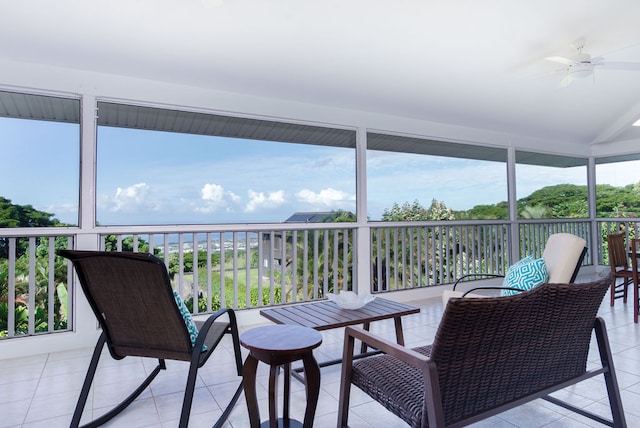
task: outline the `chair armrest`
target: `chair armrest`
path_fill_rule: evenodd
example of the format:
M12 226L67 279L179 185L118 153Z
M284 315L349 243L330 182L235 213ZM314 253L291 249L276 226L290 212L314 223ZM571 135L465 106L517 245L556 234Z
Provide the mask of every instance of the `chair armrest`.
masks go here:
M353 360L354 342L356 338L367 345L417 368L421 371L424 385L424 399L423 407L428 419L428 426L444 426L444 416L442 410L441 395L436 364L428 357L413 350L376 336L360 327L345 327L345 333L338 414L338 427L348 427L348 417ZM375 356L366 358L379 358Z
M460 277L454 282L453 287L452 289L455 290L458 283L470 280L476 279L499 278L503 278L506 276L504 275L497 274L481 273L475 273L471 274L467 274Z
M421 368L425 365L429 358L411 349L379 337L359 327L350 326L345 328L345 343L356 338L369 346L382 352L393 356L408 364ZM344 357L347 358L346 354Z
M238 330L236 318L234 310L230 308L223 308L209 315L203 324L198 323L199 333L193 347L194 351L192 357L199 359L199 366L202 366L210 356L213 350L211 346L214 348L217 346L223 335L219 335L214 343L207 344L208 347L206 351L195 351L202 349L202 345L204 345L210 330L221 316L227 314L228 316L228 321L219 321L229 326L224 329L232 333L234 342L238 341L236 338ZM238 371L241 372L241 365L238 364ZM234 343L234 347L236 347L237 343Z
M199 326L199 332L203 333L201 338L199 333L197 341L202 340L201 341L200 345L204 344L204 341L209 330L212 326L215 321L221 316L225 314L229 314L229 324L236 325L235 313L232 309L228 308L223 308L209 315L202 325ZM194 347L198 345L196 341L196 345Z

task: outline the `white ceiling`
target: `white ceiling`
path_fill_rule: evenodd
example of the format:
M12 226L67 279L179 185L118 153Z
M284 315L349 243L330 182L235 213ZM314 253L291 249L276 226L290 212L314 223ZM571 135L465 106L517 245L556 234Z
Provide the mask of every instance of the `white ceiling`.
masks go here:
M609 61L640 62L640 1L634 0L288 0L33 0L0 2L0 59L51 65L177 83L200 87L381 113L492 130L548 140L584 144L586 155L594 146L637 141L640 153L640 130L629 126L640 117L640 70L596 69L592 78L576 79L570 86L559 86L566 74L561 65L544 59L549 56L570 56L576 53L572 43L582 36L586 41L584 52Z

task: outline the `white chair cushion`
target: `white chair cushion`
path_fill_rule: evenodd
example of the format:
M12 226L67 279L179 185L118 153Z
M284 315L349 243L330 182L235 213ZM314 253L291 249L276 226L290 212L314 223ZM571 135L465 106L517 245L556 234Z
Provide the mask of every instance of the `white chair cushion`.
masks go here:
M568 233L557 233L549 236L542 257L544 260L549 277L548 282L553 283L569 283L577 265L580 256L586 245L586 241L578 236Z

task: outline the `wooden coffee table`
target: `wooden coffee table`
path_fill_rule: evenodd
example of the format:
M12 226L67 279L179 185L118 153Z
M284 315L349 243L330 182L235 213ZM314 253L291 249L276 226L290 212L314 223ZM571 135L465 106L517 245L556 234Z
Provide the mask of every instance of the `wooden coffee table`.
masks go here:
M322 301L296 304L260 310L260 314L277 324L297 325L312 328L319 331L343 327L351 325L362 324L364 329L369 330L371 322L388 319L393 319L395 324L396 340L398 344L404 345L404 339L401 318L406 315L420 313L420 308L378 297L360 309L354 310L347 310L339 308L333 301ZM363 344L359 355L353 358L361 358L378 352L367 352L367 346ZM320 367L341 363L342 359L336 359L320 363ZM294 372L294 377L299 378ZM296 368L296 372L301 371Z

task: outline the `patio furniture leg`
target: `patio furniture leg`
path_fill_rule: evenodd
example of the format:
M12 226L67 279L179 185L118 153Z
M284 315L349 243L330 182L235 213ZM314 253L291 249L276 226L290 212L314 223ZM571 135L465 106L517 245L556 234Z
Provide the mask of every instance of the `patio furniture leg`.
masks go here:
M307 406L305 412L303 427L306 428L310 428L313 426L313 422L317 406L319 396L320 384L320 369L318 364L311 351L304 355L302 359L305 373L306 385Z
M403 328L402 326L401 317L397 317L393 319L395 324L396 338L397 344L404 346Z
M626 427L626 422L622 405L622 401L613 364L611 349L609 345L608 336L604 322L601 318L596 318L595 325L595 333L602 365L606 369L604 376L614 424L615 427Z
M250 428L258 428L260 425L260 421L256 389L256 375L258 360L252 356L250 354L245 361L243 368L243 373L245 397L247 404L250 423Z
M273 365L270 367L269 384L269 428L278 428L278 408L277 404L278 400L278 395L277 391L279 371L280 371L280 366ZM283 409L283 413L288 413L288 409Z
M362 342L361 344L361 348L360 353L363 354L367 352L367 348L368 348L366 343ZM363 329L367 331L371 330L370 329L370 323L368 322L364 323L363 324Z

